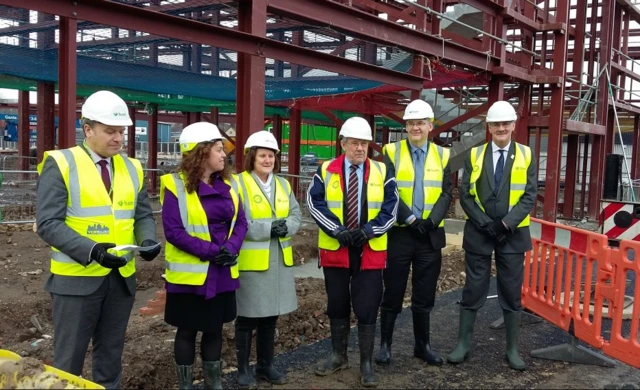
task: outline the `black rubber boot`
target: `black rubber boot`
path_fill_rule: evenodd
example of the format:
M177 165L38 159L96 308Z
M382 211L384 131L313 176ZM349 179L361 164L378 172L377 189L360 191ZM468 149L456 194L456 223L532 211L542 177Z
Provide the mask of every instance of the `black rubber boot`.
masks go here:
M276 369L273 364L274 356L275 322L262 325L259 321L258 325L256 346L257 348L257 357L256 376L273 384L277 384L279 385L287 383L287 377Z
M360 367L361 377L360 382L363 387L375 387L379 384L374 373L372 361L375 338L375 324L371 325L366 325L358 324L358 332L360 355Z
M252 389L257 388L256 380L249 366L249 361L251 350L252 335L253 329L250 325L238 324L239 320L236 320L235 337L238 369L237 380L238 387L244 389Z
M513 370L524 371L526 366L518 351L519 329L521 316L521 312L505 312L503 314L506 333L506 356L509 365Z
M391 350L392 338L397 314L389 312L383 310L381 311L380 322L381 333L380 348L379 352L375 358L376 365L389 365L391 361Z
M222 361L203 361L204 390L222 390L221 376L222 378Z
M315 370L315 374L321 376L326 376L349 367L347 354L348 338L350 330L350 325L349 318L344 319L330 319L332 354L327 360L319 365Z
M193 365L176 365L177 369L178 382L180 390L189 390L193 388Z
M453 352L447 357L447 361L452 364L458 364L464 362L468 357L470 352L473 329L476 317L477 311L473 310L460 309L460 313L458 343Z
M432 350L430 346L430 313L423 313L413 312L413 328L415 341L414 348L414 356L423 360L428 364L431 365L439 366L443 364L443 359Z

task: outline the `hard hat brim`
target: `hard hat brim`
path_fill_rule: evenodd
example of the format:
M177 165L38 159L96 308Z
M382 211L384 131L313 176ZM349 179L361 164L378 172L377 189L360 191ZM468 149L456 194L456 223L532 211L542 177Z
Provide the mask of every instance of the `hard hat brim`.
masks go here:
M107 126L133 126L133 122L130 118L118 120L112 120L106 121L96 120L86 117L83 118L85 119L89 119Z

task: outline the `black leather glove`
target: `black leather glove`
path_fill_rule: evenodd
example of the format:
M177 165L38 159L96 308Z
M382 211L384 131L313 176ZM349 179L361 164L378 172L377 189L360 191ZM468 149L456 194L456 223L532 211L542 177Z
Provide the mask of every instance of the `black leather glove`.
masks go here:
M345 229L337 233L335 238L337 239L341 247L347 247L351 246L351 237L349 231Z
M282 238L286 236L288 232L288 229L286 225L286 221L284 220L276 220L272 222L271 229L271 238L278 238L278 237Z
M501 235L506 235L504 234L508 231L507 230L505 226L502 221L503 220L497 220L493 222L488 224L485 229L488 235L493 238L496 239Z
M232 254L226 247L222 246L220 249L220 253L214 257L214 263L219 266L222 267L228 266L232 266L237 264L237 255Z
M419 237L421 237L428 233L427 232L423 219L417 218L409 226L414 234Z
M353 229L349 231L349 233L352 245L358 247L362 246L367 242L369 238L366 232L361 228L356 228L358 229Z
M156 244L158 243L157 242L153 240L148 239L143 241L141 246L145 247L157 245L156 247L148 251L143 251L139 252L140 257L146 261L150 261L157 257L161 250L161 246Z
M114 248L116 245L113 243L96 243L92 249L90 256L91 259L106 268L113 269L117 269L122 267L127 264L127 260L122 257L113 255L107 252L107 249Z
M436 226L434 222L431 218L428 218L424 220L423 219L422 223L424 227L427 231L432 230L434 230L438 228L438 226Z

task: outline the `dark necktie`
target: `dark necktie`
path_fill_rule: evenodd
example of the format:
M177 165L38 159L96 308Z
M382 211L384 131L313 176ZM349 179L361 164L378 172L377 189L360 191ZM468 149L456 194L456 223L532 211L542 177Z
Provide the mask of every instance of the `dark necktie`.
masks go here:
M109 193L111 189L111 180L110 178L108 164L106 160L101 160L97 163L99 164L101 168L101 176L107 192Z
M494 178L494 190L497 194L499 187L503 174L504 168L504 154L505 150L499 149L500 155L499 159L498 159L495 171Z
M354 165L350 165L350 171L348 184L347 205L347 223L346 227L349 229L358 228L358 195L359 189L357 176L356 171L358 167Z

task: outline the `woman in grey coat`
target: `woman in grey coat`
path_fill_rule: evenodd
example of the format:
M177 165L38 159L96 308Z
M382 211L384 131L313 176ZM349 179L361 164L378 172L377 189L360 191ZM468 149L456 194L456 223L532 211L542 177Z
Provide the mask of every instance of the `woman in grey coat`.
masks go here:
M293 259L291 237L299 230L301 219L301 211L288 181L272 172L279 170L279 162L274 156L280 151L275 137L267 131L259 131L249 137L245 145L245 171L235 177L243 204L248 224L248 231L240 251L238 262L240 273L240 286L236 294L238 316L235 323L235 335L238 366L238 387L243 388L253 388L257 385L254 376L249 369L249 359L251 348L252 331L257 327L257 361L256 376L275 384L285 384L287 379L285 375L275 369L273 365L275 332L278 316L289 313L297 309L297 300L293 269Z

